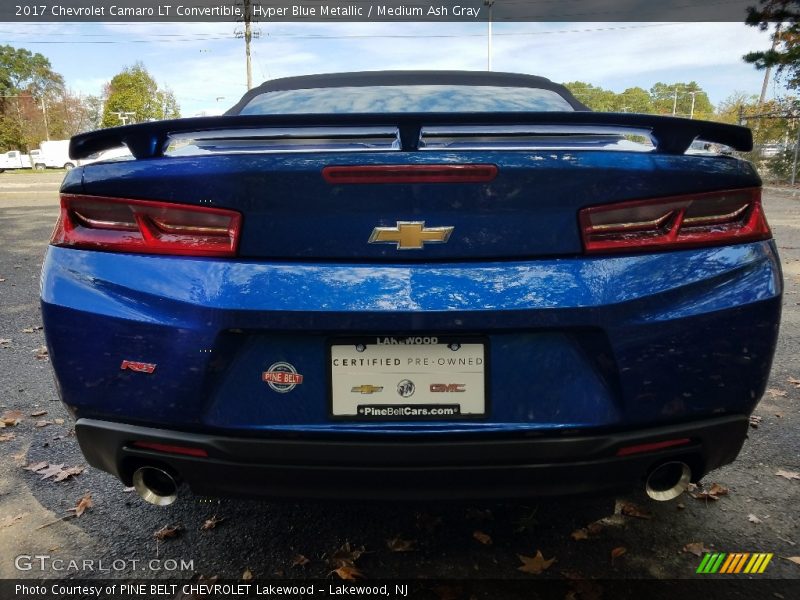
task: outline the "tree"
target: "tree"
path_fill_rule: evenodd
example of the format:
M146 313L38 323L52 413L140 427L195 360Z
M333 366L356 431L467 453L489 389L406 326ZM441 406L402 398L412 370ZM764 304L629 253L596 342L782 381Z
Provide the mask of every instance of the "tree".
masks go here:
M51 96L64 94L64 84L62 76L52 70L49 60L41 54L3 44L0 48L0 150L17 149L25 150L38 146L39 141L45 137L44 114L42 106Z
M644 89L640 87L634 87L627 89L618 95L618 99L619 105L616 110L620 112L649 113L653 113L653 105L652 100L648 92Z
M670 84L659 82L651 87L650 92L655 112L659 114L674 115L682 117L689 117L703 119L710 118L714 111L713 106L700 85L694 81L686 83L679 82Z
M768 50L750 52L742 57L747 62L753 64L758 69L762 69L774 67L779 75L786 75L788 86L792 88L800 88L800 0L759 0L760 7L749 7L745 23L758 28L763 31L767 31L772 23L777 23L773 38L772 48Z
M568 82L563 84L578 100L594 111L607 112L614 112L616 107L615 93L585 82L576 81L574 82Z
M122 125L123 121L117 113L133 113L124 120L129 123L174 118L180 117L180 110L173 93L167 88L161 89L142 63L137 63L132 66L124 68L122 72L113 77L104 90L105 103L101 125L107 127Z

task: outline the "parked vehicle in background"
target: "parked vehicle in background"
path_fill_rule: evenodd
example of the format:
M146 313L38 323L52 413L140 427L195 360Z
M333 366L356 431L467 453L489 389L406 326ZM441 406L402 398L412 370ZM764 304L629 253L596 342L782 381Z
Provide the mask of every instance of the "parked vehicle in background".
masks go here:
M22 154L20 151L14 150L1 155L0 156L0 172L7 170L29 168L31 168L31 163L30 156L26 154Z
M78 165L78 161L71 159L69 155L69 140L54 140L52 141L42 141L39 150L31 151L31 162L34 169L42 170L46 168L53 168L70 170Z
M782 152L786 150L786 148L783 144L777 143L768 143L762 145L760 149L760 153L763 158L771 158L777 156Z

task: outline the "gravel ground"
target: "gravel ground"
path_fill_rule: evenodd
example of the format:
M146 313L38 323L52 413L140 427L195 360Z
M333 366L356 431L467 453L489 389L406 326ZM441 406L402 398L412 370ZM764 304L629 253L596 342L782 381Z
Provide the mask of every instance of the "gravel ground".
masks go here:
M137 563L111 575L169 579L202 575L239 579L247 569L258 578L329 578L332 554L346 544L367 550L355 564L369 578L473 578L506 579L531 576L518 571L520 554L558 559L540 578L560 579L576 574L595 579L692 579L700 558L683 550L686 544L700 542L708 549L721 552L754 551L776 553L763 579L772 579L776 588L758 587L758 594L787 598L784 585L800 576L800 567L785 558L800 555L799 482L775 475L778 470L800 471L800 420L797 413L800 386L789 383L791 376L800 379L800 194L774 188L765 190L765 207L780 248L786 283L782 331L768 392L755 412L761 419L736 462L709 475L703 484L723 484L730 492L716 501L700 501L686 495L670 503L650 503L641 493L626 497L521 503L371 504L212 500L185 496L167 509L149 506L111 477L92 468L62 483L42 479L21 467L41 461L72 466L85 464L71 431L70 417L58 402L48 360L36 356L43 343L38 297L38 277L45 246L57 214L57 188L63 174L0 174L0 338L11 341L0 344L0 413L19 409L25 416L17 426L0 430L0 435L14 434L0 445L0 578L76 577L89 579L109 576L95 571L16 570L14 556L41 554L63 559L126 560L174 559L192 562L183 572ZM91 494L94 505L82 517L61 520L86 492ZM649 518L613 516L623 502L634 502L649 512ZM571 533L605 517L601 530L584 540L573 540ZM181 526L178 536L159 541L152 534L165 526ZM413 540L412 552L392 552L387 540ZM744 578L731 597L756 597ZM212 529L200 529L213 515L224 520ZM615 548L625 548L625 554L611 559ZM48 426L35 427L39 420L52 421ZM40 410L47 415L30 417Z

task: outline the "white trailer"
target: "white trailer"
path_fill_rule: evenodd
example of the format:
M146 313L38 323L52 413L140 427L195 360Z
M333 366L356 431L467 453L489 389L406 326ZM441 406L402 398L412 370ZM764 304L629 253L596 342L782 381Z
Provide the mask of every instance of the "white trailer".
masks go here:
M13 150L0 155L0 173L6 170L31 168L32 164L29 155L23 154L19 151Z

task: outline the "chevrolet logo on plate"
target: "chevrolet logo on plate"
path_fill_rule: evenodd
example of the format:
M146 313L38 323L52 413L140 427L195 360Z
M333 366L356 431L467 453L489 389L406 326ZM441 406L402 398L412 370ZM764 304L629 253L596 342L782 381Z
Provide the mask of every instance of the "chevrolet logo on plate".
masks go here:
M396 227L375 227L368 241L370 243L395 244L398 250L422 249L425 243L446 243L455 227L451 226L425 228L425 221L415 222L398 221Z
M366 384L368 385L364 385L352 387L351 392L354 393L366 394L367 395L383 391L383 386L376 386Z

